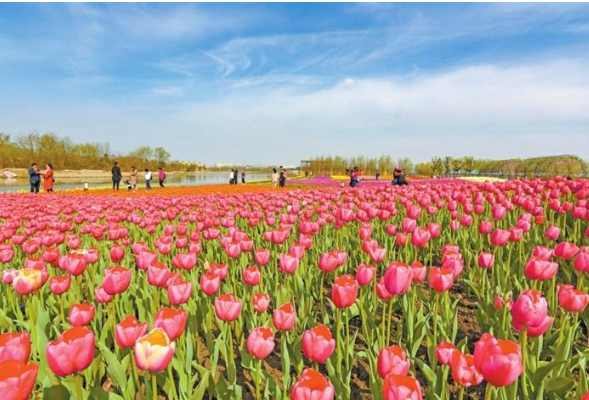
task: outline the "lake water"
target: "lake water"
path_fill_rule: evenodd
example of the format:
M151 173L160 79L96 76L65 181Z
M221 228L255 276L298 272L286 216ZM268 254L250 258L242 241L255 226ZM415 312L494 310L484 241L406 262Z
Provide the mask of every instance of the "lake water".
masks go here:
M229 171L225 172L204 172L191 174L175 175L167 175L165 186L195 186L215 184L225 184L229 183ZM54 189L66 189L83 188L84 183L88 183L89 187L98 187L108 185L112 185L112 181L104 178L89 178L85 180L78 178L61 178L56 173ZM27 179L10 179L0 178L0 191L6 191L29 190L30 186ZM251 173L246 175L246 182L258 180L270 179L271 174L261 173ZM156 170L152 183L152 187L158 185ZM144 180L139 178L138 187L144 187ZM121 189L126 188L125 182L121 182ZM41 191L44 185L41 182Z

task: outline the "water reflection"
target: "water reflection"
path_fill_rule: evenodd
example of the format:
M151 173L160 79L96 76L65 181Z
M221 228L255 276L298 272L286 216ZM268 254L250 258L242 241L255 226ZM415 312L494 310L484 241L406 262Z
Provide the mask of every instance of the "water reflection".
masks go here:
M208 172L180 175L167 175L165 186L196 186L214 184L225 184L229 183L229 171L225 172ZM56 181L54 185L54 189L64 189L83 188L84 183L88 183L89 187L95 187L108 186L112 185L112 181L107 178L89 178L85 179L77 178L61 178L56 174ZM29 190L30 186L27 178L0 178L0 191L6 191ZM246 182L270 179L271 175L264 173L252 173L246 175ZM144 180L139 178L138 187L144 187ZM157 178L152 181L152 186L158 186ZM128 176L125 176L121 184L121 188L125 187L124 182ZM241 175L239 181L241 185Z

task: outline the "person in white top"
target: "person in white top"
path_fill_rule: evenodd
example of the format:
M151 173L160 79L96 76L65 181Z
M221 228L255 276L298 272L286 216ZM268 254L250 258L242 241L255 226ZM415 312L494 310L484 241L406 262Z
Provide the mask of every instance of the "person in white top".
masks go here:
M231 170L229 176L229 183L232 184L234 183L234 172L235 171Z
M276 186L275 187L278 185L279 175L276 169L277 168L273 168L273 172L271 176L272 186Z
M146 167L145 172L145 179L146 189L151 189L152 172L148 169Z

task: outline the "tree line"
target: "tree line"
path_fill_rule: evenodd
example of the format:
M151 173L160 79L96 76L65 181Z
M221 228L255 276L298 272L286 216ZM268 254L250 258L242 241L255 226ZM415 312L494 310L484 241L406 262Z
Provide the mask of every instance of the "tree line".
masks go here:
M141 146L125 154L113 152L108 142L100 143L74 143L70 137L61 137L53 133L47 133L41 134L34 132L14 137L8 134L0 132L0 168L26 168L33 162L43 165L49 162L56 169L67 169L76 170L83 169L106 170L110 169L114 161L118 161L121 169L129 169L134 166L140 169L147 168L154 170L161 166L170 170L185 171L199 169L201 165L180 162L171 160L171 155L164 147Z
M395 166L400 166L407 173L431 177L436 176L454 177L463 176L536 177L560 175L565 176L586 176L589 168L586 162L575 156L571 155L502 160L477 159L472 156L456 157L434 157L429 161L415 164L408 158L404 157L395 161L388 155L383 155L379 157L365 157L317 156L302 162L302 169L315 175L333 175L344 174L346 170L350 169L356 166L365 174L374 175L377 171L382 175L390 174Z

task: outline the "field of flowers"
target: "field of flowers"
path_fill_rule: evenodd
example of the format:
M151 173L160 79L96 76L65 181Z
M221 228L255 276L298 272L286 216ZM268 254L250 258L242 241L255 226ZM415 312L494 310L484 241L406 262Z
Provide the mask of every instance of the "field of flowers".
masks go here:
M361 183L358 188L320 187L281 190L261 185L124 192L77 192L38 196L16 193L0 193L0 399L240 399L439 399L589 399L588 363L589 285L589 180L554 179L484 183L455 180L426 180L402 187Z

